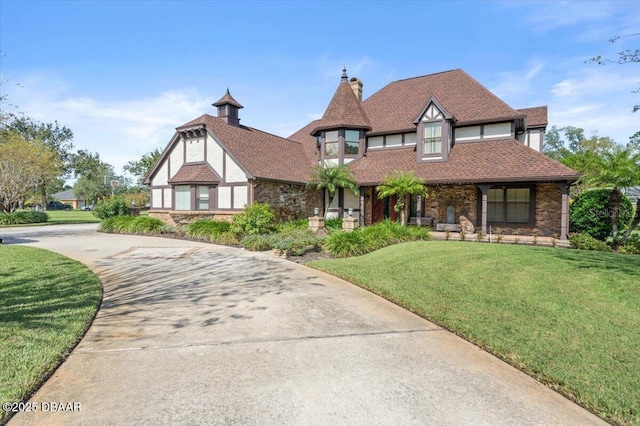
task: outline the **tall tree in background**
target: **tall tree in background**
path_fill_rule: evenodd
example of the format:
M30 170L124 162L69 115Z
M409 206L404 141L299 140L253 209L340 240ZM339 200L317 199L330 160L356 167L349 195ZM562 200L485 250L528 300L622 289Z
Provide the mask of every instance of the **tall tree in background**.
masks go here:
M157 148L157 149L142 155L140 159L136 161L129 161L123 168L124 171L136 177L138 181L137 184L142 185L144 179L149 173L153 167L159 159L162 153L161 149Z
M73 188L74 194L77 198L85 199L90 204L96 203L98 199L108 196L112 193L112 189L110 185L110 181L116 178L112 166L101 161L98 153L94 153L84 150L80 150L72 156L72 163L73 175L77 180Z
M54 176L60 172L62 168L57 153L38 140L28 141L18 134L13 132L0 133L0 189L1 211L6 212L12 212L23 202L28 193L34 189L44 176Z

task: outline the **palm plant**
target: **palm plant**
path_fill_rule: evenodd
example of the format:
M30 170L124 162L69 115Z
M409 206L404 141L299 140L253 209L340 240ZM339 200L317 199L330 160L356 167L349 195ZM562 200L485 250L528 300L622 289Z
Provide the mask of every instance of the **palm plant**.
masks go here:
M346 164L339 166L332 166L328 167L314 166L310 180L306 185L317 190L326 190L328 195L326 205L324 211L324 217L327 218L328 211L338 189L343 188L348 189L356 195L358 195L358 188L353 173Z
M377 186L378 198L383 199L395 195L397 199L394 209L396 212L400 212L400 221L403 226L407 224L407 207L409 203L409 197L412 195L418 195L427 196L427 189L421 179L415 176L413 171L405 172L396 171L392 175L386 176L383 182Z
M615 148L594 158L593 162L586 174L586 180L589 185L598 187L611 188L611 192L609 198L610 213L612 225L612 232L614 248L617 246L617 237L619 230L619 217L620 207L622 200L622 189L640 185L640 155L629 148L615 147Z

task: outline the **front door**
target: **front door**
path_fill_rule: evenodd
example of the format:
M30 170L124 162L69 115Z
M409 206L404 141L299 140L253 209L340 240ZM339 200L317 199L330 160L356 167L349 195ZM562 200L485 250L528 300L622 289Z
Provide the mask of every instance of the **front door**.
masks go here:
M374 223L379 222L385 219L389 218L395 221L396 219L396 213L393 208L395 205L397 200L396 196L389 197L382 199L378 199L376 190L374 191L372 215L372 219Z

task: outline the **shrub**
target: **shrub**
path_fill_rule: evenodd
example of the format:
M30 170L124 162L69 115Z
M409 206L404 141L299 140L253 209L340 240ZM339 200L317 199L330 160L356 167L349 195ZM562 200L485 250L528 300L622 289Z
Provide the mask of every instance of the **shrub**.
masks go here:
M130 205L126 199L122 197L111 197L99 201L94 210L93 213L95 216L101 219L106 219L111 217L120 216L127 216L131 214Z
M589 234L585 232L573 234L569 237L570 244L575 248L583 250L588 250L597 251L608 252L612 251L611 247L604 242L597 239L593 237Z
M246 249L252 251L263 251L268 250L272 248L273 242L271 235L263 234L256 234L252 235L249 235L243 238L239 243Z
M216 234L212 234L209 238L210 241L215 244L234 246L239 244L238 238L233 232L227 231L228 232L223 232Z
M623 246L619 248L620 253L631 254L640 254L640 235L636 234L632 234L627 240Z
M275 217L274 212L268 204L260 203L256 203L250 206L247 206L243 212L234 216L233 219L230 230L239 236L265 234L271 233L274 229Z
M119 216L113 216L102 221L99 230L103 232L112 233L148 234L165 233L165 224L160 220L155 218L145 217Z
M48 221L48 217L47 213L43 212L35 211L17 211L7 214L0 214L0 225L23 224L43 223Z
M596 189L585 191L579 195L571 205L570 216L570 232L575 233L587 233L598 240L605 241L611 234L612 228L610 212L611 212L608 199L611 190L605 189ZM633 217L633 206L627 197L623 196L619 214L619 227L620 231L624 230L629 224Z
M201 219L190 222L186 227L186 235L193 237L210 239L220 234L229 232L231 225L229 222L210 219Z
M323 244L327 251L336 257L347 257L363 255L368 252L367 247L367 240L361 231L357 231L349 232L337 231L328 235L324 240Z
M301 219L282 223L277 226L277 232L285 232L290 230L299 229L308 229L309 225L309 221L305 218L306 219Z
M325 228L329 231L342 230L343 219L341 218L333 218L329 219L325 219Z

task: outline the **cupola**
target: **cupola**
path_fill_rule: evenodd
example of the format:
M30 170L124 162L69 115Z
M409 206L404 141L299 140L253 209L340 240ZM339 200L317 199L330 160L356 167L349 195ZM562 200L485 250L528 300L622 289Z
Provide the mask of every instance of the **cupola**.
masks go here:
M228 124L238 126L240 121L238 112L243 106L232 97L230 92L228 87L226 93L222 98L216 102L211 105L217 107L217 116L225 120Z

